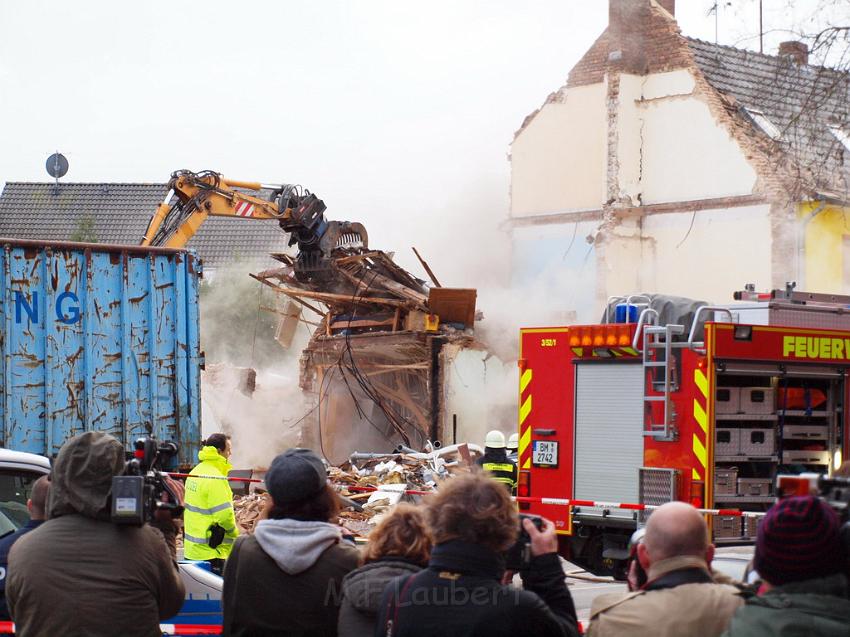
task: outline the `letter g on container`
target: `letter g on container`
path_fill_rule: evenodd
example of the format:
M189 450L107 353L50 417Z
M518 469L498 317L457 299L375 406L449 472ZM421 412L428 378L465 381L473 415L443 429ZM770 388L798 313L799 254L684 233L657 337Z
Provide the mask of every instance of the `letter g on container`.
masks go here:
M59 295L56 301L55 308L57 320L65 324L72 324L78 322L81 317L81 312L78 304L79 302L78 298L74 293L66 291ZM68 300L73 304L63 308L63 301ZM64 314L66 309L69 313L69 315Z

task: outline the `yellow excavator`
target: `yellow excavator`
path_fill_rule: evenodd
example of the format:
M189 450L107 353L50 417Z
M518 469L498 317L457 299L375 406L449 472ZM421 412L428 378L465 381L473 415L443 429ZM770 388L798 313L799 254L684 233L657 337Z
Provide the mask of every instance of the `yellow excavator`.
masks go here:
M213 171L194 172L182 170L173 173L168 185L168 193L151 218L141 244L145 246L184 247L209 215L247 219L276 219L283 230L290 234L289 245L298 244L296 272L302 276L325 268L334 249L368 249L368 236L364 226L356 222L327 221L324 216L326 205L316 195L298 185L286 184L267 184L226 179L220 174Z

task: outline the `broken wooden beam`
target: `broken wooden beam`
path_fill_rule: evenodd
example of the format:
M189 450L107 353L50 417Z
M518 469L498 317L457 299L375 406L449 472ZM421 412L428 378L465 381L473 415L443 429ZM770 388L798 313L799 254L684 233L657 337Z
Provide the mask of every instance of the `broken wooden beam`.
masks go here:
M349 295L306 291L274 284L251 273L251 277L276 290L293 298L302 297L313 299L329 304L340 303L344 303L360 305L367 305L372 304L406 308L410 308L413 304L409 301L401 301L379 297L365 297L354 295Z
M432 281L436 287L442 287L435 275L427 263L420 255L415 246L411 248Z

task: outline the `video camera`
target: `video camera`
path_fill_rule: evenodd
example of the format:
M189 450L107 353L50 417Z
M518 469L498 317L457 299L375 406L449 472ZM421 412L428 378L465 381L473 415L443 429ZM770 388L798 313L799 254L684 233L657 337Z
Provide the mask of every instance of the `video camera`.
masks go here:
M178 495L171 489L159 467L161 463L177 454L178 448L174 442L158 443L152 436L140 437L135 441L133 456L126 461L124 475L112 477L112 494L111 521L114 523L140 526L152 520L156 511L170 511L173 519L182 516L183 508L180 504ZM167 494L167 501L162 497Z
M528 533L523 526L523 520L530 519L534 524L538 530L542 530L544 522L542 518L538 516L523 514L519 514L519 536L513 546L504 553L505 563L506 570L515 571L523 570L529 566L531 559L531 539Z

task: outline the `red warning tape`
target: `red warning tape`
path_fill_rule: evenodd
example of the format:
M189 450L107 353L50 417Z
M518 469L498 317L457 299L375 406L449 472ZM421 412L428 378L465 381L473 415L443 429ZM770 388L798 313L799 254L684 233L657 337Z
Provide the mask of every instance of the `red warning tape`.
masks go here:
M205 635L221 635L222 626L214 624L160 624L160 629L163 634L171 637ZM14 622L0 621L0 634L10 635L14 633Z
M351 491L369 492L382 491L381 489L374 487L359 486L345 485L340 485ZM407 490L406 490L401 493L412 495L430 495L436 493L436 491ZM386 492L390 492L389 490L385 490Z
M574 500L557 498L535 497L516 497L514 500L522 502L532 502L558 506L591 507L610 509L620 509L640 511L650 511L658 508L662 505L657 505L626 503L621 503L587 500ZM763 517L767 512L743 511L736 509L696 509L701 513L712 515L727 516L752 517Z
M539 497L514 497L514 501L525 502L531 502L559 506L588 507L642 511L646 510L652 511L661 505L655 505L631 503L621 503L601 501ZM766 512L744 511L736 509L696 509L700 512L709 515L751 517L763 517ZM227 478L220 476L210 476L206 475L190 476L190 474L170 472L166 474L172 477L178 477L182 478L189 477L258 483L263 481L258 479L236 478ZM379 487L357 486L344 484L335 485L351 491L364 492L370 492L383 491ZM409 495L431 495L437 491L409 490L400 492Z
M186 478L215 479L239 482L258 483L262 483L264 480L256 479L218 476L204 475L192 475L187 473L169 472L165 472L165 475L178 478Z

